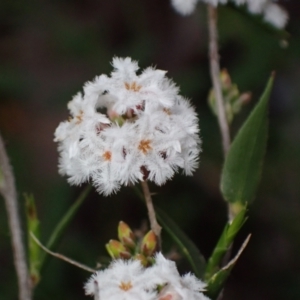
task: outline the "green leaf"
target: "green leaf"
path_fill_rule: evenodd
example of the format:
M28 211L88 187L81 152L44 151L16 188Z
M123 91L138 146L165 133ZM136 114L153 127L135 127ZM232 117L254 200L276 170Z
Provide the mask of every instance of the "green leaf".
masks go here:
M204 277L206 281L210 278L218 271L220 263L227 252L230 248L233 241L235 237L247 219L245 218L246 208L243 208L236 216L231 223L227 223L212 254L207 263Z
M59 222L53 231L46 245L46 249L54 250L59 242L61 238L67 227L73 219L78 210L84 201L91 190L92 187L89 185L85 187L85 188L81 193L77 199L68 210ZM42 252L41 263L41 268L44 266L46 257L46 252Z
M24 194L25 200L25 206L27 222L28 247L28 252L29 270L31 281L34 286L39 282L40 278L41 251L40 247L30 238L30 232L33 232L35 236L40 237L40 224L38 219L37 214L34 197L31 195Z
M233 259L224 267L212 276L207 282L207 289L205 293L211 300L213 300L217 299L224 286L225 282L230 274L238 259L246 247L250 239L251 235L249 235L244 242L234 259Z
M166 231L177 245L179 249L184 256L190 264L193 270L195 275L199 278L203 278L205 268L206 264L204 257L196 246L180 228L163 210L155 206L155 210L156 216L160 224ZM144 201L144 195L136 185L133 188L140 200Z
M226 157L222 173L221 182L221 190L224 197L228 202L235 203L239 202L245 204L251 202L255 196L261 173L262 170L263 160L266 148L268 128L268 119L267 115L268 109L268 102L273 83L273 77L272 75L260 100L247 119L239 131L232 144Z
M188 237L178 226L164 211L157 207L155 207L156 215L159 222L162 226L168 233L173 240L177 245L179 249L189 262L195 274L198 278L202 278L204 273L206 263L203 256L195 245Z

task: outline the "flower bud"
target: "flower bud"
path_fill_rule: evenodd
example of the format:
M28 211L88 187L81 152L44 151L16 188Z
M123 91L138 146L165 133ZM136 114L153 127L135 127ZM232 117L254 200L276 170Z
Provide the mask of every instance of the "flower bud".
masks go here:
M247 104L251 98L251 93L248 92L244 93L240 93L237 85L232 82L228 71L225 69L220 72L220 80L223 97L224 105L227 121L229 123L231 123L235 115L241 111L243 105ZM214 114L218 116L217 102L215 92L212 88L211 90L208 99L209 104Z
M145 255L146 256L151 256L155 253L157 246L157 238L156 236L152 230L150 230L144 237L141 244L141 253Z
M119 222L118 231L118 237L120 241L122 244L130 249L134 249L136 245L136 244L134 240L134 235L131 229L125 222L121 221Z
M110 240L108 244L106 244L106 248L110 256L114 259L122 258L124 259L128 259L132 256L131 255L123 244L118 241L114 240Z
M136 254L134 257L135 260L139 260L144 267L145 267L149 266L149 262L146 257L142 254Z

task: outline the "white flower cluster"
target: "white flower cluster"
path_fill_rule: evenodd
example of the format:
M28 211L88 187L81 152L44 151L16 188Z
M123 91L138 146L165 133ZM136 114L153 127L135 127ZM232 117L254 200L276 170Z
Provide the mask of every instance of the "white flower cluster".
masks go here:
M280 29L284 27L288 20L288 13L272 0L231 0L232 2L239 6L242 5L246 5L250 13L255 14L262 14L265 21L271 24L275 27ZM176 11L183 15L187 15L192 13L195 9L198 0L178 0L171 0L171 2ZM230 0L199 0L200 1L216 6L219 4L227 4Z
M99 76L84 85L84 94L78 93L68 104L71 115L70 120L60 123L55 132L55 141L59 143L60 160L59 165L60 174L69 176L68 180L72 184L80 184L90 179L100 192L107 195L118 190L122 184L127 184L148 179L160 185L172 177L179 168L183 169L186 175L191 175L197 166L200 147L198 120L196 113L188 101L178 94L178 89L173 82L166 77L166 71L158 70L150 67L144 70L140 75L136 74L138 67L137 62L127 58L114 58L112 64L114 69L110 76L104 75Z
M155 263L152 267L144 268L138 260L131 260L127 261L121 260L114 260L107 269L98 272L91 277L85 285L85 291L87 295L94 295L95 299L116 300L210 300L202 293L206 285L193 275L189 273L181 277L174 262L166 259L160 252L155 256Z

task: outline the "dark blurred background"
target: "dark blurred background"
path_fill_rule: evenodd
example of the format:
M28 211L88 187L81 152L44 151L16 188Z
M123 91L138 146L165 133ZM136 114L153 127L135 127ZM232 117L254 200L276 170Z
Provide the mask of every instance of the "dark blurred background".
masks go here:
M181 17L173 11L168 0L114 0L106 1L84 0L49 0L39 1L1 0L0 5L0 128L15 172L21 209L24 204L23 192L34 193L41 222L42 242L46 241L56 223L80 193L82 187L71 187L57 172L57 146L53 141L53 133L58 124L68 117L66 103L82 88L83 83L111 70L110 62L113 56L130 57L138 61L141 68L153 65L168 71L168 75L181 87L181 94L191 99L199 113L203 149L200 166L193 177L178 175L161 188L152 186L155 203L167 211L195 242L208 258L226 221L226 206L220 197L219 180L222 163L220 136L217 124L207 105L207 96L210 86L207 53L206 6L199 4L196 13L189 17ZM235 120L232 126L232 135L236 132L259 97L271 72L275 70L277 75L270 103L270 127L268 147L262 179L256 200L250 208L249 219L238 237L234 252L248 233L252 232L252 239L228 281L223 300L236 299L253 300L300 299L300 113L300 4L298 0L280 2L289 11L290 20L286 28L290 35L286 37L231 7L221 7L219 20L221 65L227 69L241 91L253 91L252 101ZM134 228L139 228L147 216L144 206L128 186L114 196L105 198L92 191L67 231L57 251L92 267L105 253L104 245L110 238L117 238L117 222L122 219ZM82 286L90 274L52 258L46 268L34 299L85 299ZM16 299L16 277L12 260L12 252L5 208L1 198L0 205L0 300ZM165 250L171 250L171 244L166 236ZM187 270L186 264L182 263L182 269Z

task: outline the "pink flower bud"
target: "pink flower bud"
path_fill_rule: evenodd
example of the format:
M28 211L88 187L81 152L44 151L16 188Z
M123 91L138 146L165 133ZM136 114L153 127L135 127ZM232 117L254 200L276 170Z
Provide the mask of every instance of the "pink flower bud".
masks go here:
M157 246L157 238L153 231L151 229L144 237L141 244L141 253L145 255L146 256L151 256L155 253Z
M118 231L118 237L120 241L122 244L130 249L134 249L136 245L135 240L134 242L135 238L134 235L131 229L125 222L121 221L119 222Z

